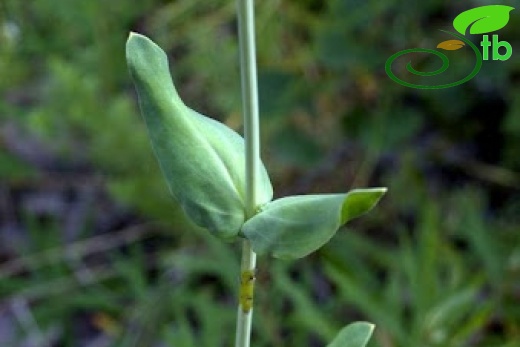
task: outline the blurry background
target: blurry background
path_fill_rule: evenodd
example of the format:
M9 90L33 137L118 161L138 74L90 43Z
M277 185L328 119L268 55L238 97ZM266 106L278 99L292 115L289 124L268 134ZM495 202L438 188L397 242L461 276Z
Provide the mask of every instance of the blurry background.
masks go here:
M400 86L385 75L384 63L391 54L411 47L433 48L448 37L437 29L452 30L452 20L462 11L495 1L445 1L263 0L256 7L263 159L270 172L277 196L317 192L343 192L354 187L389 186L389 192L375 211L341 229L328 245L305 259L289 262L260 257L256 293L253 346L325 346L342 326L354 320L369 320L378 325L371 347L514 347L520 344L520 61L520 9L512 11L510 23L497 33L514 47L512 58L505 62L485 61L479 75L461 86L443 90L418 90ZM150 147L125 63L124 46L130 29L148 35L167 51L178 89L188 105L241 131L240 93L234 0L154 0L128 1L73 0L1 0L0 15L0 346L75 347L130 346L209 347L232 346L234 339L239 256L238 244L226 244L189 224L170 197ZM474 60L466 49L450 53L452 65L442 78L454 82L473 68ZM417 68L436 68L438 60L418 60ZM409 81L429 83L411 75Z

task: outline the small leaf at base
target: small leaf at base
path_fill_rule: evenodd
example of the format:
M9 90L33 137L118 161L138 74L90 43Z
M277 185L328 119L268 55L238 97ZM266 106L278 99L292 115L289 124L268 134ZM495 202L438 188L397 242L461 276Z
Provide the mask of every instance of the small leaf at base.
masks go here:
M274 257L289 259L301 258L316 250L328 242L340 227L348 221L361 215L372 209L386 192L386 188L374 188L370 189L355 189L346 194L333 194L309 195L285 197L266 204L259 213L247 221L242 228L242 232L251 243L253 250L259 254L271 253Z

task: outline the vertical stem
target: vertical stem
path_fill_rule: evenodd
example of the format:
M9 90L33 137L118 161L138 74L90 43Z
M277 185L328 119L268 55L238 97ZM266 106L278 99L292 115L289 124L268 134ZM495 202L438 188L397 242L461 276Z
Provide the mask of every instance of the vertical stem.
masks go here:
M249 241L245 240L243 242L241 268L241 274L240 297L237 314L237 327L236 332L235 347L250 347L250 340L252 324L252 317L253 309L252 307L254 279L251 283L250 291L244 289L244 278L247 278L248 274L255 270L256 262L256 255L251 249ZM250 297L244 297L244 295L250 295Z
M244 130L246 157L246 207L248 218L253 215L257 204L256 200L257 196L256 189L257 176L259 171L259 159L260 155L259 146L259 127L258 104L257 79L256 65L254 19L253 0L238 0L238 15L239 37L241 76Z
M258 102L255 39L253 0L237 0L240 62L245 145L246 165L246 191L245 196L246 218L254 216L257 205L257 191L256 191L260 160ZM248 240L243 240L241 271L240 300L238 310L235 347L250 347L250 341L252 318L252 309L254 282L254 272L256 264L256 255L253 251Z

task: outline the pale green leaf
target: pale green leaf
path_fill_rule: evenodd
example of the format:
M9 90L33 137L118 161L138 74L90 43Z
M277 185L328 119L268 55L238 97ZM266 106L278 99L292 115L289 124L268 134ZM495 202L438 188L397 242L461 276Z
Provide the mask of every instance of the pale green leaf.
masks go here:
M373 332L375 326L373 324L366 322L355 322L345 327L341 330L333 341L326 347L365 347L367 344Z
M271 253L274 257L290 259L303 257L316 250L326 243L336 232L346 222L367 212L375 205L386 191L386 188L374 188L370 189L357 189L345 194L332 194L293 196L279 199L265 205L260 212L245 223L242 229L244 236L249 239L255 252L260 254Z
M471 26L470 30L470 34L483 34L495 31L505 27L508 22L510 17L509 12L515 8L503 5L487 5L474 8L463 12L456 17L453 22L453 25L456 30L464 36L467 28Z
M141 111L147 126L152 145L171 192L189 217L198 225L208 229L219 237L230 238L236 236L245 220L244 204L245 184L245 158L243 138L228 127L187 107L180 98L171 79L167 57L162 49L145 36L132 33L127 41L126 50L127 62L137 90ZM272 187L266 171L262 164L261 175L257 189L260 205L272 200Z

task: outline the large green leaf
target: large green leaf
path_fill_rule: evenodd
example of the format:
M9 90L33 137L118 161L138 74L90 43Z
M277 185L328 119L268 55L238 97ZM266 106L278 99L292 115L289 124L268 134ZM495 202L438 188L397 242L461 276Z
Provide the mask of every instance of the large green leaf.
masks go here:
M341 330L333 341L326 347L365 347L367 344L372 334L374 329L374 325L370 323L364 322L355 322L345 327Z
M152 145L171 192L181 205L188 216L197 224L224 238L231 238L237 235L245 220L244 196L245 192L245 164L244 141L238 134L224 125L187 107L180 98L171 79L166 54L160 47L144 36L132 33L127 41L126 50L127 62L138 93L141 111L147 126ZM261 175L257 188L260 205L272 200L272 187L266 171L262 164Z
M453 25L456 30L464 36L467 28L471 26L470 30L470 34L483 34L495 31L505 27L508 22L510 17L509 12L515 8L503 5L487 5L474 8L463 12L456 17L453 22Z
M357 189L345 194L333 194L294 196L279 199L264 205L262 211L247 221L242 228L243 235L249 239L255 252L260 254L271 253L274 257L290 259L301 258L318 249L328 241L344 223L363 214L371 209L378 201L386 191L386 188L374 188L370 189Z

